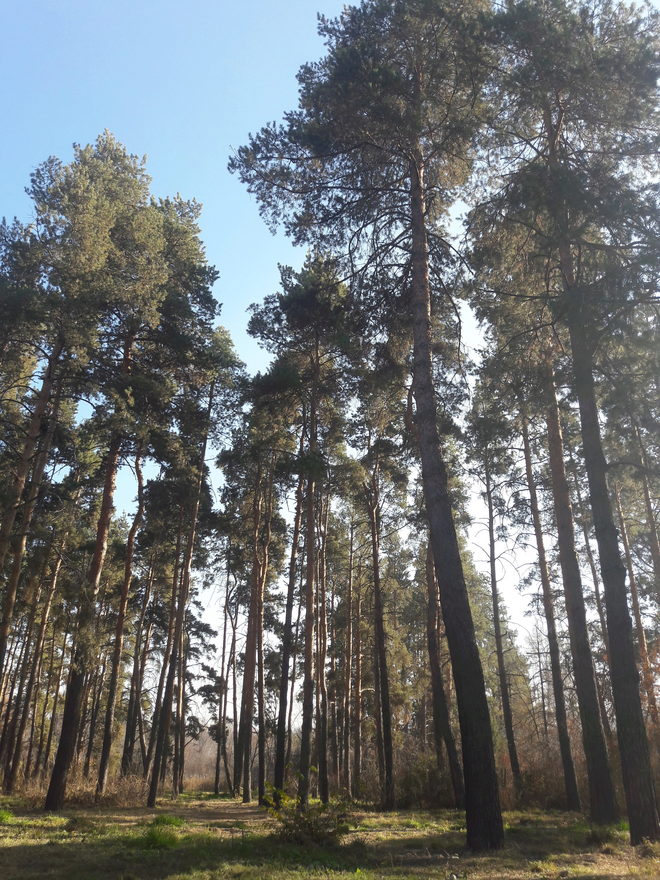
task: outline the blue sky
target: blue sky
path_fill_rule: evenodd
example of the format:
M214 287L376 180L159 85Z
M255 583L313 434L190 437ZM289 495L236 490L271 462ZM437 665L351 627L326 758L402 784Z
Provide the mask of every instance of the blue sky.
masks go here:
M132 0L4 0L0 38L0 96L6 131L0 141L0 216L30 219L30 202L24 192L33 168L52 154L69 161L73 142L88 144L106 127L134 153L147 155L153 193L160 196L179 194L203 202L202 233L209 259L221 273L214 292L223 305L221 321L229 328L240 355L252 371L263 367L267 359L245 333L246 307L278 288L277 262L299 266L305 254L281 236L272 236L258 215L257 206L239 181L228 174L226 167L231 150L245 143L248 134L297 104L296 72L302 63L320 57L324 49L316 31L316 11L335 17L344 5L338 0L292 0L280 3L252 0L251 4L208 0Z

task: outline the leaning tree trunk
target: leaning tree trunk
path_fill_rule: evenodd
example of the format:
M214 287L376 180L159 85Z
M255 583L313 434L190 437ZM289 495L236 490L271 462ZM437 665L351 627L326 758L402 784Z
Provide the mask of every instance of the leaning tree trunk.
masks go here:
M455 683L462 744L465 789L467 840L469 848L480 850L501 847L504 837L490 719L482 667L476 639L448 487L448 473L442 454L438 428L432 364L429 259L425 220L424 167L421 155L417 155L410 165L412 241L411 315L413 328L413 384L416 407L416 425L422 468L423 489L436 574L443 584L441 600Z
M553 598L543 537L543 531L535 482L533 473L530 441L527 419L523 413L522 417L522 432L527 484L530 497L530 505L538 555L544 613L546 621L557 730L564 777L567 809L575 811L580 811L580 801L569 735L559 645L556 628Z

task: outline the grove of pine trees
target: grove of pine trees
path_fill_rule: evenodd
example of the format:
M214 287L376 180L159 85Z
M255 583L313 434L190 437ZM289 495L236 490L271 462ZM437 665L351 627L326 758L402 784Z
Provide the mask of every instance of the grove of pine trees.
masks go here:
M278 806L289 795L304 812L313 798L375 803L381 807L449 804L465 810L468 847L487 851L503 844L502 806L534 805L585 812L596 825L628 818L631 844L660 839L656 784L660 767L660 581L657 340L660 237L658 93L660 22L655 11L604 0L363 0L334 19L319 18L326 54L299 70L299 105L252 136L228 160L268 223L308 249L302 269L281 266L278 291L251 291L248 331L270 357L268 369L251 376L235 351L212 291L218 273L205 259L196 201L154 198L145 164L106 131L66 162L50 157L30 177L31 221L3 222L0 232L0 778L3 790L39 792L46 810L60 811L71 791L88 790L97 801L124 787L145 803L185 790L191 743L202 745L213 790ZM509 620L507 597L527 609L520 630ZM515 574L503 567L502 554L524 561Z

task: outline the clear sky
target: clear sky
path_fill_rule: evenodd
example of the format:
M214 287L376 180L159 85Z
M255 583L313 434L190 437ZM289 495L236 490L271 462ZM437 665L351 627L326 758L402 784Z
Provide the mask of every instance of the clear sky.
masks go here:
M247 134L295 107L297 100L296 72L301 64L324 54L316 26L317 11L335 17L344 5L340 0L252 0L249 4L224 0L57 0L4 0L0 39L0 98L5 127L0 143L0 216L30 219L30 202L24 192L31 170L51 154L69 162L73 143L89 144L106 127L133 153L147 156L154 194L193 197L204 204L201 226L208 257L221 273L214 292L223 305L221 320L227 326L243 359L254 372L266 363L254 342L245 334L246 307L278 288L277 262L300 265L305 254L281 236L273 237L259 216L256 204L241 184L225 170L231 150L246 142Z

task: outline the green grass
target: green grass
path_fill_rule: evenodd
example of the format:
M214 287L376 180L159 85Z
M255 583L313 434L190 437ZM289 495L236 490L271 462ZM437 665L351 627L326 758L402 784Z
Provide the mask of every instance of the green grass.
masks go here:
M151 825L154 827L166 826L179 828L185 825L185 819L180 816L169 814L159 814L152 820Z
M577 815L537 811L511 812L505 815L507 844L500 852L474 855L465 850L463 816L455 811L410 811L381 814L371 811L355 811L351 816L352 831L335 846L300 845L278 838L276 824L265 814L232 802L189 797L168 804L167 812L124 809L67 810L63 816L27 810L19 801L3 803L4 813L0 813L0 876L5 880L35 880L40 877L67 880L173 880L303 880L307 878L383 880L447 880L452 875L469 880L616 880L633 877L643 880L660 878L660 847L652 843L634 850L627 845L625 827L615 826L596 835L590 825Z

